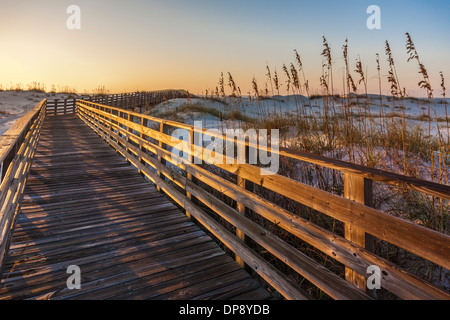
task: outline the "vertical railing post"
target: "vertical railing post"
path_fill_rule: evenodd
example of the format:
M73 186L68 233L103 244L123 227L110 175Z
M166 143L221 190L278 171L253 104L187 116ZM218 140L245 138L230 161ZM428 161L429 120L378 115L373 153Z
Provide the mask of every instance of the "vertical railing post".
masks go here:
M348 173L344 173L344 197L348 199L368 206L372 206L372 193L373 185L372 180L364 178L364 177ZM345 238L350 241L373 252L373 237L365 233L365 231L351 224L347 223L345 225ZM365 292L367 288L365 277L349 268L345 268L345 276L347 280Z
M112 134L113 130L113 128L112 119L110 115L108 119L107 119L105 115L104 119L108 122L105 123L105 127L108 127L108 123L109 125L109 131L108 135L110 140L113 141L114 141ZM111 115L112 113L112 109L109 109L109 114ZM106 108L105 111L106 112L107 112Z
M2 183L4 175L4 161L1 161L0 164L0 184Z
M160 133L164 133L164 121L161 121L160 126ZM158 161L160 162L164 165L166 164L165 160L158 156ZM159 171L158 170L157 174L160 178L164 180L164 178L163 174ZM161 148L164 148L164 145L162 141L160 139L159 143L159 147ZM157 185L157 189L160 193L161 192L161 188L158 186Z
M194 131L195 130L191 129L189 131L189 141L190 153L188 157L189 160L187 161L191 164L194 164ZM186 197L190 200L192 201L193 199L192 194L186 191ZM187 174L187 178L189 181L193 181L193 177L192 174L188 173ZM186 216L190 219L192 219L191 214L190 212L186 211Z
M148 123L148 119L147 119L142 116L141 117L141 122L140 122L142 129L141 127L140 134L140 138L144 140L147 140L147 136L143 134L143 129L147 127ZM140 145L140 149L142 153L146 153L146 150L141 141ZM145 161L141 158L143 157L139 157L139 161L144 165L145 165ZM141 173L143 172L138 171Z
M127 134L132 132L132 130L129 125L127 125L127 129L126 142L127 145L125 146L126 148L126 152L129 153L129 145L130 141L129 138L129 134ZM133 121L133 117L129 111L127 114L127 119L129 122Z
M246 189L248 189L248 183L246 179L244 179L238 172L237 177L237 185ZM245 233L239 229L237 227L236 229L236 236L244 242L245 242L246 238ZM240 214L245 215L247 209L244 205L238 202L237 203L237 210ZM246 144L244 148L243 147L244 154L243 158L244 158L246 163L248 162L249 152L249 148ZM246 266L244 262L240 257L236 256L236 262L242 267ZM239 144L238 139L239 138L235 139L238 152L236 159L239 165L239 163L238 158L239 160L239 152L240 147Z

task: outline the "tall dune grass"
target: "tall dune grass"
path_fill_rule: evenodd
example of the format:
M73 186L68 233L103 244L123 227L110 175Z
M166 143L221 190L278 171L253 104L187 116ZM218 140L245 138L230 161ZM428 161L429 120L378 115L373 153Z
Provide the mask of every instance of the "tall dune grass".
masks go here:
M376 64L376 77L370 77L366 66L359 56L354 63L349 58L349 40L345 39L342 50L345 69L340 92L333 76L333 55L327 39L323 36L323 63L319 90L314 91L305 75L304 64L298 51L294 50L294 63L284 63L279 74L276 67L266 66L265 82L260 82L254 76L251 83L252 92L244 97L230 72L228 89L224 84L223 73L215 90L208 98L229 102L222 105L221 114L246 114L244 99L250 100L259 112L255 118L241 117L244 126L280 130L282 145L308 153L327 156L448 185L450 160L449 129L444 74L440 73L443 102L436 101L426 68L422 63L410 35L406 33L406 51L411 61L417 61L423 79L418 85L428 98L422 99L407 96L405 88L401 86L401 76L397 71L395 60L389 42L385 42L385 55L388 70L383 70L380 61L382 57L378 52L374 56ZM450 234L449 202L444 200L395 187L374 183L374 208L403 218L445 234ZM279 173L338 195L343 195L343 175L336 171L282 158ZM375 253L442 287L450 272L386 242L376 240ZM345 229L342 223L261 188L256 188L257 193L327 229L342 235ZM343 275L343 266L311 247L254 215L254 219L284 239L337 273ZM423 114L416 116L406 114L406 104L413 102L426 110ZM294 114L287 116L282 111L282 98L296 105ZM321 297L322 293L298 278L308 292L313 292L316 297ZM377 81L378 94L368 94L369 81ZM438 117L436 107L439 102L445 106L445 117ZM384 80L390 90L390 97L381 94ZM322 107L319 113L314 113L311 107L320 102ZM268 109L260 107L271 98ZM379 106L379 112L374 113L370 106ZM437 135L432 135L432 126L437 127ZM288 96L281 98L280 91L288 92ZM425 129L420 123L426 123ZM385 298L394 298L386 294Z

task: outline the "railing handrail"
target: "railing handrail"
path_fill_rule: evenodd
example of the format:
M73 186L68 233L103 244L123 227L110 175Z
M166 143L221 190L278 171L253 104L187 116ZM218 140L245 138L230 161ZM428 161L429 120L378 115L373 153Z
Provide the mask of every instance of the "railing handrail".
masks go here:
M47 100L47 115L50 116L66 115L75 113L76 100L84 100L92 102L100 103L124 107L125 108L131 108L139 105L142 107L148 103L152 105L162 102L168 99L191 96L189 93L183 90L168 90L147 91L116 94L103 94L85 95L60 98L55 97Z
M48 100L44 99L39 103L31 110L27 113L21 118L13 124L11 128L2 135L0 137L0 163L3 164L4 160L8 157L19 142L19 141L29 127L30 124L46 102Z
M45 118L46 101L45 99L23 117L17 121L4 136L0 137L0 156L2 167L2 175L0 181L0 278L2 274L1 270L8 250L10 241L22 198L25 186L39 139L41 127Z
M112 145L144 174L205 226L224 243L247 263L253 264L253 258L248 258L248 252L241 248L239 243L232 242L220 227L208 220L203 211L196 207L187 195L193 196L232 224L241 232L249 234L252 239L264 247L291 267L330 295L339 298L346 296L338 289L340 285L346 288L348 295L356 297L355 291L329 275L318 266L316 271L312 271L311 265L300 253L292 254L292 248L275 239L268 237L264 231L258 234L258 228L232 208L228 206L192 182L192 177L206 184L253 211L359 273L365 274L365 267L378 264L383 270L383 287L401 297L450 299L450 294L420 279L365 249L363 243L342 237L323 229L259 196L241 185L236 185L191 163L173 163L172 155L163 145L189 150L189 157L199 158L205 149L179 139L174 139L163 131L166 125L189 130L191 136L196 127L186 125L88 101L77 101L78 114L82 120ZM217 167L280 194L341 221L355 229L362 230L446 268L450 268L449 236L387 214L357 202L351 189L348 198L340 197L280 175L268 176L262 179L256 167L250 164L226 165L212 163ZM187 178L164 165L163 161L171 162L187 173ZM166 178L187 192L181 199L180 193L166 183ZM142 124L148 121L160 122L160 130L154 130ZM154 174L143 165L142 161L157 170L159 174ZM158 156L158 161L147 154L144 150ZM268 274L260 270L254 270L259 273L267 278ZM134 117L140 118L140 125L132 121ZM151 142L144 137L150 137L160 144ZM329 279L328 283L322 283L325 278ZM286 256L280 256L281 252L285 252Z
M368 179L420 192L443 199L450 200L450 186L430 181L373 168L344 161L306 153L282 147L277 150L267 146L267 151L277 153L281 156L283 156L321 166L325 168L337 170L346 173L358 175ZM181 129L185 129L197 133L208 134L213 137L222 139L226 141L231 141L226 135L218 132L211 131L206 128L199 128L192 125L181 123L175 121L163 119L135 112L84 100L76 100L82 102L87 102L97 106L125 113L137 117L141 117L148 120ZM246 146L258 148L258 146L238 138L237 143L245 144Z

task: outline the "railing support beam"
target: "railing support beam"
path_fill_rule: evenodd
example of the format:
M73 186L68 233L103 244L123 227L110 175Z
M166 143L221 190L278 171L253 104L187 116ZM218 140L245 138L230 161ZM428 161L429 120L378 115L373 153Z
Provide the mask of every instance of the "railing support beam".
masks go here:
M347 199L358 202L367 206L372 206L372 195L373 185L372 180L366 179L363 177L346 173L344 175L344 195ZM372 252L373 252L373 237L365 233L365 231L352 225L353 224L345 223L345 238L350 241ZM365 277L349 268L345 268L345 276L347 280L362 290L366 291L366 282Z
M163 133L164 135L164 122L163 120L160 124L160 133ZM166 165L166 161L159 156L158 157L158 161L162 163L164 165ZM158 171L157 174L161 179L165 180L164 174L163 176L162 173ZM159 141L159 146L160 148L164 148L164 145L162 141ZM162 192L162 191L160 187L161 186L157 186L157 190L160 192Z

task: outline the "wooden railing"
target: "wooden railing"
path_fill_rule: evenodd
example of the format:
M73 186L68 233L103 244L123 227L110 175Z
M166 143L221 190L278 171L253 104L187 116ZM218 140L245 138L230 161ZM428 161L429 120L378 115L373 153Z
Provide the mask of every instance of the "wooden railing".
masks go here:
M181 90L161 90L159 91L141 92L120 94L100 95L96 95L73 98L55 99L48 99L47 104L47 115L52 116L72 114L75 113L76 105L76 100L83 100L113 106L117 108L132 109L155 105L167 100L178 98L187 98L189 94Z
M101 136L162 191L186 211L187 215L202 225L224 245L234 253L237 261L251 268L287 299L310 299L309 295L298 286L291 278L267 261L246 242L247 237L334 299L370 299L371 295L366 290L366 279L372 275L367 273L368 267L377 266L381 271L381 287L403 299L450 299L449 293L400 268L391 262L371 252L371 248L366 247L366 241L372 236L397 246L445 268L450 269L450 237L370 207L372 180L418 191L446 200L450 199L450 187L338 161L281 148L278 152L280 156L311 163L343 172L345 185L344 197L321 190L281 175L262 175L260 167L248 163L238 164L236 160L222 156L224 161L215 161L202 145L192 144L194 135L206 134L225 140L229 139L220 133L214 133L188 125L156 118L113 107L80 100L77 104L77 113L81 119ZM249 188L249 184L254 184L325 214L345 224L345 236L339 236L266 199ZM266 219L285 231L319 250L346 267L346 279L342 278L276 235L245 215L246 209ZM194 158L210 162L217 168L236 178L237 184L194 163ZM186 131L189 141L175 138L168 134L171 129L181 129ZM187 150L189 162L171 153L172 148ZM228 143L249 147L258 147L246 141L234 139ZM224 197L235 201L236 206L224 203ZM234 228L225 225L213 216L212 212Z
M40 130L46 114L46 100L43 100L32 110L14 124L4 135L0 136L0 163L1 163L0 207L0 270L3 265L4 259L6 255L17 215L27 179L39 138Z
M93 96L86 100L100 104L113 106L119 108L132 109L138 107L145 107L146 104L150 106L161 103L166 100L169 100L177 98L188 98L189 94L182 90L157 90L159 91L139 92L123 94L99 95Z
M47 105L46 112L47 116L53 116L71 114L75 113L76 105L76 98L69 98L71 99L65 98L67 99L50 99L47 101Z

